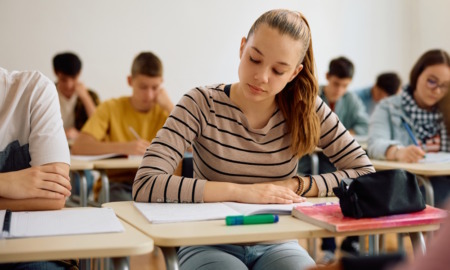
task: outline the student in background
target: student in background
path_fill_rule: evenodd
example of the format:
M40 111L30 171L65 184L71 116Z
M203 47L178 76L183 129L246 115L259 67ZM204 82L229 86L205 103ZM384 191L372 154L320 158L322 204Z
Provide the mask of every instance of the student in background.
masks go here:
M371 116L370 123L368 153L372 158L414 163L423 158L426 152L450 152L450 139L442 113L438 107L438 103L443 100L450 83L450 59L448 53L442 50L430 50L423 54L414 65L410 74L409 84L400 95L387 98L381 101ZM430 178L435 194L435 202L437 206L441 206L445 199L450 193L450 176ZM412 131L413 139L408 132L406 126ZM418 146L413 142L417 140Z
M329 65L329 70L326 75L328 82L328 84L319 88L319 94L326 104L330 106L331 110L338 116L340 121L352 135L367 135L368 127L368 117L363 104L359 98L353 93L348 91L348 87L352 80L354 72L354 67L351 61L344 57L339 57L331 61ZM327 156L323 153L318 153L319 163L319 173L329 173L336 170L335 166L330 162ZM299 163L298 172L304 174L312 174L310 156L304 156Z
M173 107L172 103L165 90L162 86L163 80L163 68L162 63L156 55L150 52L142 52L134 59L131 70L131 74L128 78L128 83L132 90L132 95L106 101L101 104L83 127L82 131L72 147L72 153L82 155L93 155L113 153L128 155L139 155L143 156L152 139L156 136L157 131L162 127ZM108 175L111 182L110 187L111 191L110 195L111 201L131 200L131 186L136 170L109 170Z
M9 209L17 211L42 210L51 210L60 209L64 206L66 197L70 195L71 187L69 177L70 156L67 141L65 136L55 87L53 82L37 71L13 72L0 68L0 138L0 209ZM11 269L15 267L22 267L19 269L74 269L73 261L65 262L59 261L45 262L46 261L15 264L0 264L0 269Z
M376 84L371 87L365 88L355 92L361 100L365 106L367 114L371 115L374 109L378 102L385 98L390 96L395 95L401 90L401 80L399 76L395 73L391 72L392 73L384 73L379 75L376 80Z
M246 37L242 38L240 47L239 82L228 84L220 84L196 88L184 95L146 152L134 181L133 190L133 199L138 202L161 203L169 202L192 203L232 201L247 203L290 203L303 201L302 196L329 196L342 178L359 176L374 171L369 159L325 103L318 97L310 30L306 19L298 12L283 10L273 10L265 13L256 20ZM181 269L197 269L204 264L213 269L305 269L315 263L295 239L278 243L271 243L181 247L178 252ZM299 157L314 150L316 146L322 147L327 155L332 156L339 170L334 173L302 177L296 174ZM172 174L182 158L185 150L193 145L194 178L179 177Z
M69 52L57 54L53 59L53 64L54 72L57 78L56 87L57 87L61 111L65 132L68 140L75 140L81 129L87 120L95 111L96 107L99 103L98 95L93 91L87 88L79 79L81 73L82 63L78 56Z
M329 70L326 75L326 77L328 84L324 86L320 86L319 93L321 97L338 116L341 122L352 134L359 135L367 135L368 129L368 117L363 104L359 98L353 93L348 91L348 87L352 80L354 72L354 65L350 60L344 57L339 57L332 60L329 65Z

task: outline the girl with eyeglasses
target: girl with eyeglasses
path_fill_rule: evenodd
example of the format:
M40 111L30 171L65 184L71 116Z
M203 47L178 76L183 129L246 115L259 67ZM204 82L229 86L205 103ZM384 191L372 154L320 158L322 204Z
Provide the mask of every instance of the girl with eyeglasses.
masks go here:
M447 52L437 49L428 51L421 56L411 70L409 84L400 95L388 98L380 102L370 119L368 153L371 158L413 163L418 162L425 156L426 152L450 152L450 139L440 104L449 90L450 80L450 58ZM438 205L444 201L450 189L450 179L442 179L447 177L431 178L435 193L435 201Z

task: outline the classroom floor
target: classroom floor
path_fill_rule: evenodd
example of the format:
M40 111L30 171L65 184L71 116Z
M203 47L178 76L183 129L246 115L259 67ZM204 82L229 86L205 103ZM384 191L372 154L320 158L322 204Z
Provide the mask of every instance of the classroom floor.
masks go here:
M162 270L166 269L165 266L163 255L160 249L156 248L153 253L144 255L131 257L130 262L130 270ZM386 248L387 252L395 252L397 249L397 236L394 234L388 234L386 238ZM408 237L404 237L404 244L406 253L409 259L413 257L413 252L411 242ZM322 257L322 253L320 249L320 239L317 242L317 249L316 253L317 255L317 259ZM302 239L298 241L302 246L306 248L307 244L306 240ZM338 248L339 246L343 239L342 237L338 237L337 240ZM337 258L340 258L341 254L337 248Z

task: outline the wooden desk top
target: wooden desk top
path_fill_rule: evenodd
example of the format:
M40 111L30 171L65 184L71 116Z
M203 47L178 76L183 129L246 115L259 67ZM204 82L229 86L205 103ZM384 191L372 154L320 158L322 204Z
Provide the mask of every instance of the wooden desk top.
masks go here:
M156 246L170 247L174 247L186 245L205 245L235 243L247 243L269 241L277 241L291 239L325 237L349 235L363 235L379 233L414 232L437 230L440 225L432 225L405 227L365 231L338 233L334 233L302 221L290 216L280 216L280 221L275 224L266 224L243 226L226 226L224 220L158 224L151 224L134 206L132 201L120 202L107 203L102 206L107 207L111 207L120 218L131 224L148 236L152 238ZM318 198L316 202L321 201Z
M73 159L71 159L71 163L70 170L74 171L89 170L93 169L94 168L94 164L92 162L79 160Z
M94 169L138 169L141 164L142 158L110 158L112 159L107 159L92 161L93 165L94 165Z
M406 163L393 161L379 160L375 160L371 159L371 161L376 170L400 169L403 169L407 171L418 175L429 176L435 176L450 175L450 162L440 163Z
M13 262L19 262L43 260L52 260L78 258L121 257L135 255L145 254L153 251L153 240L144 235L126 222L121 221L126 232L118 233L89 234L46 237L19 238L13 239L0 239L0 263Z

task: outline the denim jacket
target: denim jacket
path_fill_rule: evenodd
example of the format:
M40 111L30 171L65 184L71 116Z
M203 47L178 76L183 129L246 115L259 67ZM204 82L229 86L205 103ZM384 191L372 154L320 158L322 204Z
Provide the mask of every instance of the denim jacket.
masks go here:
M370 158L385 160L385 155L386 151L390 146L395 145L406 146L414 144L407 131L402 123L402 119L411 127L413 127L410 116L406 115L402 107L400 95L395 95L381 100L370 117L368 147L367 151Z

